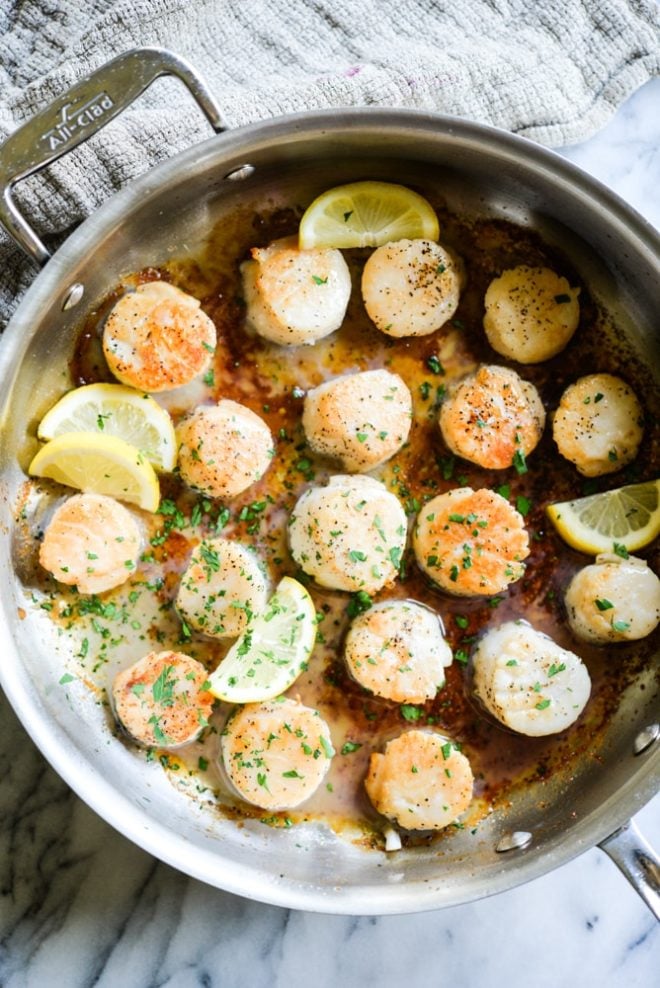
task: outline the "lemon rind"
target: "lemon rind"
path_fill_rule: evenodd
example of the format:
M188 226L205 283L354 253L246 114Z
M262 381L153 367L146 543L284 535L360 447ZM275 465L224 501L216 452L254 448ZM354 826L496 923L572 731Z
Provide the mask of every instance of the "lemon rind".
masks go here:
M101 431L78 428L59 431L59 425L68 419L75 419L74 413L81 394L98 396L98 406L127 404L136 409L148 407L151 413L145 417L152 425L161 438L157 449L142 451L156 469L165 472L171 471L176 464L176 438L173 424L167 411L154 400L151 396L122 384L107 382L97 382L74 389L64 394L43 417L37 429L37 436L44 441L49 441L67 433L101 435ZM125 438L120 435L108 433L119 438Z
M424 197L413 191L395 183L365 181L334 187L321 194L309 205L300 221L299 230L299 241L301 249L326 248L377 247L396 239L415 239L420 238L437 240L439 235L439 222L431 205ZM363 223L359 229L353 230L350 226L346 227L332 217L326 207L342 196L359 212L358 199L379 191L383 198L399 199L403 205L402 212L376 231L369 230ZM408 213L412 213L414 219L407 225L402 221ZM319 234L314 226L327 229L327 233Z
M274 597L295 595L297 599L293 620L297 620L301 612L306 612L313 630L309 641L303 644L300 655L292 662L291 667L275 666L271 670L273 678L270 683L260 686L246 685L244 681L236 685L230 684L226 681L236 673L240 674L241 661L233 656L250 629L239 637L216 670L209 677L209 692L224 702L240 704L260 702L277 697L290 688L302 672L307 661L312 653L315 642L316 614L313 602L307 590L297 581L290 577L283 577L265 608L266 613ZM245 657L245 667L250 666L249 651Z
M600 533L595 529L581 522L575 506L589 499L598 498L600 495L591 495L586 498L552 504L547 506L546 513L563 540L571 547L587 554L595 555L602 552L612 551L615 542L624 546L627 551L633 552L648 546L660 533L660 504L650 512L648 522L640 528L631 530L625 534L613 536ZM655 485L660 502L660 479L647 484ZM626 486L606 493L611 495L626 492ZM627 487L641 487L645 484L634 484Z
M89 433L65 433L50 441L40 448L28 466L28 475L50 479L83 492L104 494L151 512L157 511L160 498L160 488L155 470L136 447L115 436L96 435ZM122 496L111 486L87 485L83 487L62 479L63 475L74 479L58 466L57 459L70 455L99 457L99 452L106 454L109 463L123 468L140 480L136 487L136 496Z

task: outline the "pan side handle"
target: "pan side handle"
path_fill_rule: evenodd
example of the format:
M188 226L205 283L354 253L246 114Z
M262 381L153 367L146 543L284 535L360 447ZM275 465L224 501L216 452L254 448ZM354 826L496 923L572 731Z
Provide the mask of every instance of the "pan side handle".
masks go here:
M631 821L600 842L598 846L609 856L644 900L656 918L660 921L660 860L632 821Z
M77 83L54 102L30 119L11 135L0 148L0 222L20 247L39 265L45 264L51 255L16 207L11 194L15 184L50 164L86 140L108 123L145 91L156 79L164 75L174 75L185 84L215 131L220 132L226 128L218 105L200 76L184 59L167 50L158 48L138 48L123 53Z

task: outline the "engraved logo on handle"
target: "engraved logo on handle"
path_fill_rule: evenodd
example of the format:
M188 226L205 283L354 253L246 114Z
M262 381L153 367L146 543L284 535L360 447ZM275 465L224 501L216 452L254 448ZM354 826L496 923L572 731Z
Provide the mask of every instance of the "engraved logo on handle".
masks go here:
M41 140L47 142L50 150L54 151L64 146L82 130L94 123L115 106L114 102L107 92L102 92L82 103L67 103L60 112L60 119L53 128L42 135Z

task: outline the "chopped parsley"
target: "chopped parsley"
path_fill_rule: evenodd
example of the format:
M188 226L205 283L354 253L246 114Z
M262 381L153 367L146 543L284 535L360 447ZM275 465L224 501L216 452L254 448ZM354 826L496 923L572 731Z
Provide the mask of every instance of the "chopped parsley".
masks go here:
M434 374L439 375L445 375L445 370L442 364L439 359L436 355L430 355L426 360L426 365L430 371Z
M369 594L361 590L353 594L347 606L347 613L350 618L356 617L357 615L366 611L372 606L373 601Z
M512 465L516 470L519 475L525 474L528 470L525 454L523 450L517 449L514 453L512 461Z
M524 517L526 517L530 510L532 501L524 495L518 495L516 499L516 507L519 513Z

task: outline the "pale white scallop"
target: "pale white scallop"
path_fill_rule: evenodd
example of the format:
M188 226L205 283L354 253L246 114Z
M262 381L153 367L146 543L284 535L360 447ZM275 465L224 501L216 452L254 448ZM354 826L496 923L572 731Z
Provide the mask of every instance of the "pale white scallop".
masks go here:
M207 725L213 708L214 698L207 688L207 671L198 660L180 652L164 651L159 653L151 652L117 675L111 689L112 705L116 716L126 731L134 740L147 747L176 748L194 741Z
M485 296L485 314L483 322L489 343L497 352L510 359L525 364L536 363L550 359L565 348L578 326L580 314L578 298L580 289L571 287L567 279L547 268L522 265L505 271L490 283Z
M643 435L643 409L633 390L621 378L605 373L597 373L580 378L565 390L553 418L553 437L561 455L573 463L583 476L594 477L617 471L635 458Z
M378 329L392 337L423 336L431 333L445 324L454 314L458 306L460 291L460 278L457 266L448 251L433 241L421 239L404 239L378 247L370 256L364 266L361 285L363 298L368 315Z
M524 559L529 555L529 540L522 515L501 495L489 489L455 488L431 499L419 510L413 530L413 548L418 565L435 584L445 591L458 596L492 595L498 593L523 576L525 569Z
M404 509L396 497L379 481L366 476L334 475L325 487L311 487L298 499L289 522L289 537L291 552L298 565L321 586L342 591L374 593L395 580L406 544L407 519Z
M438 615L428 607L411 600L391 600L379 602L353 620L345 640L344 655L347 666L353 678L372 693L399 703L422 703L434 697L445 681L445 668L452 663L452 652L444 637L442 625Z
M209 367L216 344L216 331L213 321L203 312L197 299L172 285L160 280L140 285L120 298L109 314L103 329L103 349L109 368L119 381L144 392L160 392L180 387L189 383Z
M199 406L179 424L176 431L179 448L178 454L180 475L187 485L212 497L235 497L259 480L267 470L274 454L273 438L267 424L254 412L246 406L228 399L222 399L215 405Z
M476 646L472 656L475 693L494 717L511 730L529 736L543 736L563 731L577 720L589 699L591 684L587 668L577 655L559 645L526 622L513 620L486 632Z
M251 248L252 260L244 262L241 266L248 324L261 336L272 342L284 345L312 344L339 328L343 321L351 291L351 279L348 267L340 251L335 249L321 249L299 250L296 237L288 237L276 241L264 248Z
M227 776L235 790L244 800L262 808L274 811L296 807L308 799L320 785L328 772L334 752L329 727L317 711L292 699L281 698L239 707L229 719L220 739L222 763Z
M597 555L595 562L579 570L572 579L566 592L565 603L570 626L576 636L587 641L599 643L638 640L652 633L660 622L660 580L644 560L631 556L626 560L614 554Z
M126 582L135 570L140 555L142 539L140 529L135 518L127 508L108 496L83 492L68 498L56 508L46 528L39 550L39 563L64 585L75 585L80 593L87 594L103 593Z
M219 538L200 542L195 548L181 579L176 599L176 610L189 627L215 638L236 637L245 631L249 618L265 609L269 587L266 575L256 554L245 546L227 539Z
M512 369L493 365L483 365L476 371L461 380L450 389L440 408L439 425L445 443L454 454L488 469L505 469L516 463L516 456L528 456L537 446L541 438L545 422L545 409L535 386L522 378Z
M452 823L467 810L472 799L474 778L468 758L450 739L439 734L417 730L412 730L388 742L383 753L372 753L365 786L369 798L376 809L404 829L413 830L442 829Z
M412 398L406 384L399 376L384 369L378 369L347 375L325 382L307 393L304 404L302 423L309 444L316 452L340 461L345 470L351 472L368 471L383 463L395 454L407 440L412 420Z

